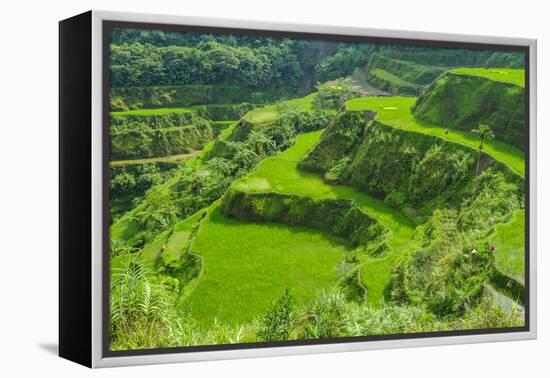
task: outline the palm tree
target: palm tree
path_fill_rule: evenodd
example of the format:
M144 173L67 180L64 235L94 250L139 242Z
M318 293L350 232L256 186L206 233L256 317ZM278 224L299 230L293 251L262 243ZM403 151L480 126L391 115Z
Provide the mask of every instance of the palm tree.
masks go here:
M472 132L476 133L480 136L479 154L476 169L476 176L477 176L479 168L480 161L481 155L483 148L484 142L489 139L494 137L494 134L489 125L481 124L480 123L477 129L473 129Z

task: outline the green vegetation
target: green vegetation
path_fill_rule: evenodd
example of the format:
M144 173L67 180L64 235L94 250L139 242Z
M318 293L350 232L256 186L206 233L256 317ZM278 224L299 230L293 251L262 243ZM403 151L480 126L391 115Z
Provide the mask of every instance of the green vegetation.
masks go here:
M130 210L142 199L146 191L165 180L177 167L177 163L169 159L153 159L149 161L133 161L126 164L122 161L110 165L110 180L109 184L110 192L110 210L111 222L115 221L119 217Z
M381 69L377 68L370 72L369 81L378 88L386 91L392 93L400 93L405 94L416 95L419 93L421 86L415 84L404 80L399 77Z
M260 108L252 110L245 115L244 119L249 122L260 123L274 121L279 115L281 109L285 110L300 111L308 112L312 110L312 104L317 94L312 94L302 98L285 101L277 104L264 106Z
M249 90L238 85L224 84L190 84L186 85L177 85L161 86L157 85L149 86L123 87L112 87L110 93L110 111L123 111L156 108L184 108L197 105L212 104L237 104L247 101L262 102L267 100L272 101L274 93L268 90L251 93Z
M366 68L366 79L368 83L379 89L395 95L399 94L417 96L421 91L423 87L431 83L432 81L445 72L445 68L409 62L393 58L378 53L372 55Z
M117 350L275 341L524 326L525 260L525 191L523 54L516 53L360 43L342 43L215 34L116 29L111 34L110 142L110 349ZM400 94L419 97L386 96Z
M522 283L524 282L525 268L525 234L517 231L525 229L525 210L517 210L512 215L510 219L506 222L497 224L494 230L494 234L490 235L489 239L494 246L495 261L499 270Z
M328 235L300 227L242 222L222 216L218 206L210 210L192 249L204 257L204 270L196 287L189 296L178 305L183 311L187 311L204 326L208 326L216 319L225 324L241 324L252 320L264 311L272 300L280 296L286 288L291 288L298 304L303 306L313 299L319 288L329 288L335 284L338 277L335 267L343 260L345 249L344 245Z
M518 85L524 87L525 85L525 69L495 68L457 68L452 70L453 73L468 75L478 76L501 82L509 83Z
M153 163L166 163L175 162L179 160L189 158L197 155L198 151L194 151L187 154L180 154L169 156L158 157L145 159L118 160L111 161L110 164L111 167L133 165L137 165Z
M110 156L112 160L141 159L141 158L162 157L181 154L188 154L195 150L200 149L208 143L213 138L213 130L207 122L202 122L197 124L178 127L169 127L160 129L142 128L129 128L111 133L111 152Z
M398 211L388 206L382 201L348 187L339 185L333 186L328 184L318 175L299 170L297 164L299 159L316 144L320 136L320 132L316 132L298 136L295 145L278 155L263 161L253 173L236 183L236 188L253 192L264 192L275 191L281 193L290 193L318 198L335 199L350 199L365 212L376 219L391 231L392 235L388 242L391 248L391 252L379 258L368 258L363 267L362 279L369 292L369 301L374 304L379 303L384 296L384 291L389 282L392 266L391 262L400 254L407 243L411 240L414 229L410 220ZM374 274L368 274L370 269Z
M123 111L114 111L110 112L110 116L147 116L162 115L174 113L188 113L193 111L193 109L188 107L189 108L167 108L145 109L139 109Z
M497 139L523 149L525 141L525 89L519 85L487 78L487 74L480 75L481 70L474 70L475 74L448 72L437 79L418 99L413 108L415 117L425 122L437 124L450 128L462 130L471 130L481 124L489 125L494 132ZM509 71L502 72L516 72L523 75L523 70ZM495 76L500 78L505 75L496 73Z
M374 54L370 60L367 69L368 72L379 70L392 74L398 79L394 80L398 82L400 81L407 84L425 85L429 84L439 76L445 72L445 69L440 67L419 64L391 58L380 54Z
M447 140L477 149L479 146L479 136L470 131L473 127L466 131L451 129L435 124L422 121L416 119L411 111L411 106L415 105L415 99L407 97L375 97L367 98L355 99L348 102L347 106L349 110L358 111L362 111L367 110L377 112L376 120L393 127L415 132L436 136ZM486 142L484 146L484 151L492 156L496 159L506 164L516 172L523 176L525 172L525 165L524 154L520 149L498 140L493 139Z

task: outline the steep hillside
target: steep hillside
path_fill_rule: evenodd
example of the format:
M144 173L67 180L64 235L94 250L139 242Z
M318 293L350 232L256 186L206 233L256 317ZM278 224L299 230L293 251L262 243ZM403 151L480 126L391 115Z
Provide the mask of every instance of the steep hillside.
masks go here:
M292 143L292 139L296 134L306 132L318 130L325 127L334 109L328 109L323 113L316 104L318 96L316 92L305 97L276 103L256 108L246 113L239 122L233 125L220 135L213 144L207 154L209 158L220 157L226 158L234 154L237 147L255 133L260 133L266 136L274 142L276 148L281 149L289 147Z
M111 129L111 151L110 160L135 159L157 157L189 153L205 146L209 141L213 139L214 134L209 122L203 119L194 119L195 123L172 127L152 128L145 126Z
M224 130L256 106L246 103L240 104L214 104L188 107L168 108L149 108L111 112L111 159L115 160L126 159L142 159L156 157L163 157L181 154L186 154L201 149Z
M476 128L481 124L488 124L494 132L496 138L523 149L525 142L525 91L519 78L524 70L480 69L470 70L461 69L446 73L435 81L418 99L412 109L415 117L423 121L442 125L446 127L463 130L471 130Z
M343 182L390 202L394 202L407 208L414 214L428 204L429 210L435 206L434 202L448 191L455 194L471 180L485 170L500 172L506 179L518 186L518 190L522 191L523 179L507 166L490 155L468 146L425 133L405 129L381 122L374 111L348 111L343 113L327 128L318 144L305 157L299 164L301 169L322 173L328 181L336 176Z
M264 92L252 92L237 85L221 84L199 85L201 84L190 84L186 85L158 86L136 87L128 87L112 88L110 95L110 111L123 111L147 108L163 108L186 107L196 105L225 103L223 104L238 104L244 102L257 102L273 100L277 92L267 90Z
M419 64L392 58L379 54L373 54L366 68L366 79L368 83L380 89L393 94L401 94L417 96L425 85L427 85L443 73L445 72L445 68Z
M298 164L301 169L323 174L325 181L343 183L383 200L387 204L403 212L419 226L414 234L418 247L409 245L405 259L395 260L390 290L393 301L418 304L427 303L433 313L462 313L464 301L475 301L484 291L484 286L490 282L515 300L523 296L523 289L521 265L525 240L518 240L509 248L496 237L487 242L487 235L494 231L502 238L503 225L495 230L494 225L507 224L511 215L524 207L524 179L507 165L488 154L473 147L424 132L421 127L411 131L397 124L381 122L371 103L370 109L344 112L327 128L319 142ZM508 256L520 278L508 273L511 269L502 267L502 255ZM426 289L425 285L428 275L433 282L439 282L442 286ZM453 297L452 303L445 303L445 296ZM464 253L476 254L475 258L466 258ZM471 287L467 293L463 292L464 285ZM466 295L468 299L456 300L461 295ZM382 100L387 103L393 99L389 97ZM498 258L498 264L494 260L494 253ZM491 278L487 281L482 276Z

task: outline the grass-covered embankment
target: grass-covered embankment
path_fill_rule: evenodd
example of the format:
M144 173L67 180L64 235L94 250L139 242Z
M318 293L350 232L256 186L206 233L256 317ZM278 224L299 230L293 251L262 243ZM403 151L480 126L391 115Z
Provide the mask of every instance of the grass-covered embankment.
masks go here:
M520 231L525 230L525 210L519 210L511 214L510 218L507 222L496 225L493 233L487 238L494 244L495 250L495 263L500 271L523 284L525 275L525 240L526 234Z
M316 174L302 171L298 167L298 162L318 141L321 135L320 131L298 136L294 146L275 156L264 160L252 174L236 183L235 187L241 190L252 192L267 192L271 191L308 196L315 198L340 199L351 199L364 211L390 230L390 234L387 240L390 250L378 257L366 257L361 267L362 272L361 277L368 291L367 300L373 304L379 304L384 297L384 292L391 279L391 270L394 263L410 244L414 230L413 223L399 211L390 207L380 200L347 186L327 184L322 177Z
M525 73L524 69L481 69L459 69L448 72L437 79L430 86L419 98L412 109L416 118L425 122L444 126L449 128L467 131L478 128L479 124L485 124L491 127L497 139L523 149L525 142L526 128L525 119L525 90L523 80Z
M202 149L205 145L216 137L225 129L242 117L247 111L253 109L254 105L244 103L240 104L214 104L175 108L149 108L121 111L114 111L110 113L111 125L111 160L141 160L145 158L162 158L176 155L187 154L195 150Z
M331 288L337 282L338 274L336 267L342 262L345 254L345 246L343 241L329 234L303 227L292 227L280 224L266 224L245 222L223 216L217 204L210 208L193 245L192 250L202 257L204 262L203 271L195 288L179 305L180 311L187 312L202 325L211 326L215 320L225 324L241 324L249 322L261 315L272 301L282 295L286 288L291 288L299 306L305 306L311 302L319 290Z
M415 300L423 284L408 277L426 278L426 269L433 269L453 280L461 274L468 278L488 276L493 272L489 256L494 251L485 241L485 234L491 231L494 224L505 223L512 212L523 208L524 180L507 165L469 146L423 132L421 128L416 132L405 127L394 127L392 123L380 121L380 115L364 109L343 112L326 130L320 140L298 165L302 168L323 175L326 181L335 181L349 185L364 193L369 193L392 207L402 210L418 224L433 224L423 228L430 230L428 234L415 233L420 245L407 244L405 257L413 256L410 261L399 265L405 270L393 277L392 297L402 300ZM459 299L450 308L437 298L426 299L435 294L427 292L420 297L433 302L433 311L443 313L451 308L456 311L465 300ZM461 261L463 252L481 250L483 258L476 265L470 266L468 260ZM483 285L473 282L468 301L478 297L483 290ZM396 112L398 108L391 98L385 98L384 111ZM415 260L427 255L430 259L421 260L425 268L420 267ZM388 261L389 271L396 267L398 260ZM447 265L456 258L457 265ZM471 273L478 266L484 267L478 271ZM444 248L436 246L442 242L446 244ZM459 287L460 283L456 281L452 285ZM366 109L375 109L372 104ZM401 284L405 287L400 294Z
M470 131L453 129L442 125L427 122L417 119L411 111L411 107L415 104L415 98L405 97L372 97L368 98L361 98L348 101L347 108L352 111L373 111L377 113L375 119L381 123L397 128L438 137L451 142L461 144L477 150L480 142L479 135ZM507 165L523 177L525 173L525 163L524 154L522 150L509 144L496 139L485 141L483 151L491 155L497 160Z
M445 72L445 68L419 64L403 60L395 59L379 54L373 54L366 68L366 79L370 85L372 85L379 89L395 95L401 95L418 96L423 88L434 80L440 75Z
M524 87L525 85L525 69L499 68L466 68L457 68L452 70L453 73L476 76L487 78L491 80L507 83L515 84Z

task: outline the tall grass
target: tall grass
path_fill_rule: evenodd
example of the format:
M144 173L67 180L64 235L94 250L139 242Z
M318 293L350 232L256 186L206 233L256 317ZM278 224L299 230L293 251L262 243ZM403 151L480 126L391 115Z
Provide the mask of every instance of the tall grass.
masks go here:
M216 321L205 329L185 314L179 314L174 311L174 293L177 289L177 281L169 278L156 279L150 278L144 268L137 264L130 264L124 269L120 269L113 273L110 312L110 350L117 350L180 347L195 345L215 345L277 340L320 339L348 336L361 336L391 334L403 334L452 330L511 327L523 325L523 313L519 305L506 312L487 296L478 306L468 309L462 317L438 317L421 306L385 304L381 307L374 307L370 304L346 302L344 294L339 291L321 291L310 307L300 310L295 306L293 297L288 291L266 308L264 316L244 324L233 326Z

